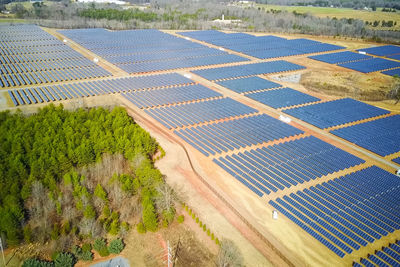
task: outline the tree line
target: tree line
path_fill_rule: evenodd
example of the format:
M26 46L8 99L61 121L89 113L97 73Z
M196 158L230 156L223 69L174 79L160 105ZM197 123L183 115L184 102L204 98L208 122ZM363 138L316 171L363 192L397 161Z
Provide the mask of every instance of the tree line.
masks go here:
M28 244L33 242L42 244L49 243L47 255L64 252L73 253L74 246L108 236L123 238L132 227L137 227L141 232L157 230L160 225L168 226L175 217L175 193L164 181L162 174L153 165L153 157L162 150L154 139L131 119L123 108L115 108L110 111L103 108L81 109L74 111L66 111L62 105L58 106L51 105L39 110L37 114L25 117L20 111L13 114L7 111L0 113L0 212L0 234L7 246L16 246L22 243ZM108 255L107 246L101 254ZM165 204L165 199L170 200Z

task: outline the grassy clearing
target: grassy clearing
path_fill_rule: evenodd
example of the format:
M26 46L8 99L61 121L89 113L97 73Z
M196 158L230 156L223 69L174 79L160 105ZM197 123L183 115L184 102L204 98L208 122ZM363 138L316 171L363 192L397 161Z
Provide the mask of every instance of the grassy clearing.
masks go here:
M373 29L391 29L400 30L400 12L384 12L380 11L381 9L377 11L356 10L348 8L340 8L318 7L296 6L287 6L271 5L259 4L258 7L266 8L268 10L272 9L279 10L284 10L290 12L296 11L298 13L309 13L315 16L320 17L328 17L332 18L335 17L339 19L343 18L347 18L360 19L360 20L372 22L376 20L379 21L385 20L386 21L397 21L397 25L391 28L377 27Z

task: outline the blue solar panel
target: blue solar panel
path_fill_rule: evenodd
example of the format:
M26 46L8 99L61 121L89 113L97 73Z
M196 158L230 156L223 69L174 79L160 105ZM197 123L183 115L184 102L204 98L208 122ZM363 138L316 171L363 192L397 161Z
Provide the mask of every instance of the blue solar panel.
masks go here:
M365 73L380 71L395 68L399 68L400 66L400 62L393 61L381 58L372 58L367 60L352 62L339 64L339 67L340 66L354 70Z
M375 107L353 99L347 98L321 103L285 110L284 112L320 128L326 128L347 123L391 113L389 111Z
M190 103L144 110L146 113L165 125L169 125L168 128L174 128L210 121L231 117L254 113L258 111L232 99L228 98L222 98L224 99L208 100L209 101Z
M304 67L296 64L281 60L276 61L257 63L242 65L238 66L234 66L215 68L211 68L200 70L192 71L196 74L205 78L209 80L220 80L230 78L238 77L253 76L263 74L291 71L297 70L304 69Z
M398 196L400 192L400 180L394 175L377 167L374 166L340 177L282 197L270 202L270 204L317 239L326 245L326 242L308 230L311 229L333 243L334 247L326 246L341 257L345 254L337 253L338 247L346 253L351 253L353 249L358 250L361 246L365 246L379 238L400 229L400 200ZM392 264L397 254L392 248L392 243L391 247L383 248L383 251L370 256L369 260L378 264L382 260ZM361 259L361 263L368 265L368 260Z
M400 61L400 54L396 54L396 55L385 56L388 58L398 60Z
M400 164L400 157L393 159L392 161L396 163Z
M176 130L175 133L186 136L188 143L192 145L194 143L202 148L203 151L210 149L212 154L224 152L238 148L258 144L291 136L295 136L304 132L300 130L266 115L259 115L257 116L242 118L229 121L216 123L195 127L189 129Z
M255 76L253 77L242 78L230 80L226 80L218 82L217 83L229 89L238 93L241 93L253 91L267 89L282 87L280 84Z
M373 58L370 56L356 53L348 51L344 51L346 52L341 52L326 54L321 55L311 56L309 58L320 61L332 64L336 64L348 62L357 61Z
M367 53L370 54L378 56L385 56L397 54L400 54L400 48L399 46L391 45L386 45L384 46L372 47L370 48L360 49L357 51L362 51Z
M400 115L397 115L388 117L355 125L331 131L334 134L349 141L369 150L382 156L386 156L400 151Z
M246 94L246 96L274 108L279 108L308 103L313 102L321 100L320 99L298 91L290 88L283 88L281 89L277 89L260 92Z
M400 68L396 69L395 69L382 72L382 73L387 75L400 77Z
M301 139L243 152L235 153L230 157L220 157L218 160L225 159L231 162L237 169L236 173L244 179L252 179L257 180L262 183L264 187L273 192L303 183L335 172L341 170L363 163L364 161L319 139L312 137L307 137ZM257 183L252 185L258 187ZM258 188L262 191L262 188Z

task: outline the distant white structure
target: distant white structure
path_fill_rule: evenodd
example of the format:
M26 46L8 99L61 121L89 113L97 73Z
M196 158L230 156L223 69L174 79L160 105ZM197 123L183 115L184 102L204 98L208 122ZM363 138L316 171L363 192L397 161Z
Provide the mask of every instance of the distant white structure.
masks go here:
M396 175L400 177L400 169L398 169L396 173Z
M224 25L230 24L234 24L234 23L238 24L242 22L241 20L225 20L224 15L223 13L221 19L215 19L213 22L216 24L226 24Z
M359 51L359 54L366 55L366 52L364 51Z
M128 2L117 0L77 0L77 2L90 3L94 2L95 3L111 3L119 5L124 5Z
M278 218L278 211L276 210L275 209L272 213L272 218L275 220L279 219Z
M99 61L100 60L96 57L93 59L94 63L98 63Z
M65 39L62 40L64 41L62 42L67 43L67 40Z
M185 77L189 79L193 78L192 77L192 75L188 73L185 73L184 76Z

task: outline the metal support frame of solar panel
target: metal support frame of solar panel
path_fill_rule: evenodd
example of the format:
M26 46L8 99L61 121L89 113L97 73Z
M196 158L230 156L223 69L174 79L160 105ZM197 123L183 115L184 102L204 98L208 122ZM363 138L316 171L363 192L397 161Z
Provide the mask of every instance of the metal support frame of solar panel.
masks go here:
M230 80L224 80L216 83L238 93L244 93L254 91L264 90L269 89L278 88L282 87L282 85L256 76L251 77L234 79Z
M260 115L236 119L228 121L220 122L178 130L175 130L174 133L205 155L209 156L210 154L214 155L218 153L226 152L248 146L260 144L271 141L298 135L304 133L304 132L294 127L269 116L264 114Z
M267 194L288 188L342 170L364 163L365 161L351 154L312 136L299 139L261 148L253 149L248 151L235 153L230 156L215 158L213 161L236 178L240 176L240 181L245 180L260 192Z
M388 267L391 266L400 266L400 241L398 240L386 246L382 247L380 250L376 250L374 254L369 254L365 257L360 258L359 263L358 262L354 262L353 266L377 266L375 265Z
M17 87L21 86L62 81L76 80L97 77L103 77L111 75L111 74L63 43L53 36L34 25L27 25L23 27L16 27L10 26L14 30L10 32L7 28L0 27L0 36L3 37L0 46L1 53L0 60L2 62L0 72L0 83L1 87ZM48 53L52 54L61 53L49 60Z
M221 94L204 86L197 84L191 85L179 87L160 89L156 90L136 91L122 94L124 97L140 108L148 108L158 106L180 103L213 98L222 97Z
M358 71L363 73L367 73L381 71L387 70L395 68L400 68L400 62L385 59L381 58L370 58L372 59L368 59L360 61L345 63L338 64L338 66Z
M252 93L245 93L246 96L259 102L274 108L283 108L303 104L320 101L321 99L301 92L290 88L278 88L276 89L270 90Z
M400 114L388 117L379 119L339 129L332 130L331 133L356 144L381 156L386 156L400 151Z
M51 90L55 91L58 96L60 93L63 99L67 98L68 99L85 97L130 91L150 89L163 88L173 86L180 86L193 84L193 81L183 76L176 73L169 74L164 74L134 77L118 78L114 79L91 81L66 84L60 84L51 86ZM34 103L50 102L59 100L59 98L53 98L54 94L46 88L50 87L48 86L34 88L9 90L9 94L15 106ZM25 91L30 101L26 101L17 97ZM32 92L33 97L30 97L28 90Z
M400 180L394 175L375 166L367 168L291 194L270 202L271 205L305 230L310 233L310 229L320 237L319 239L330 240L325 245L330 244L329 248L339 256L342 257L380 238L400 229L400 198L398 198L400 191Z
M305 67L296 64L281 60L266 62L246 64L245 65L224 67L203 69L199 70L193 71L192 72L206 79L213 81L218 81L231 78L239 77L254 76L264 74L284 72L304 69Z
M182 104L170 106L148 109L144 111L169 129L198 124L200 123L233 117L255 113L258 111L230 98L223 98L221 99L216 99L199 102Z
M364 54L361 54L348 51L333 53L332 53L313 56L309 56L309 58L327 63L334 64L339 64L343 63L359 61L369 59L373 58L372 57Z
M322 129L340 125L365 119L379 116L391 113L388 111L377 107L349 98L340 99L326 102L313 104L306 106L288 109L284 110L283 112Z

